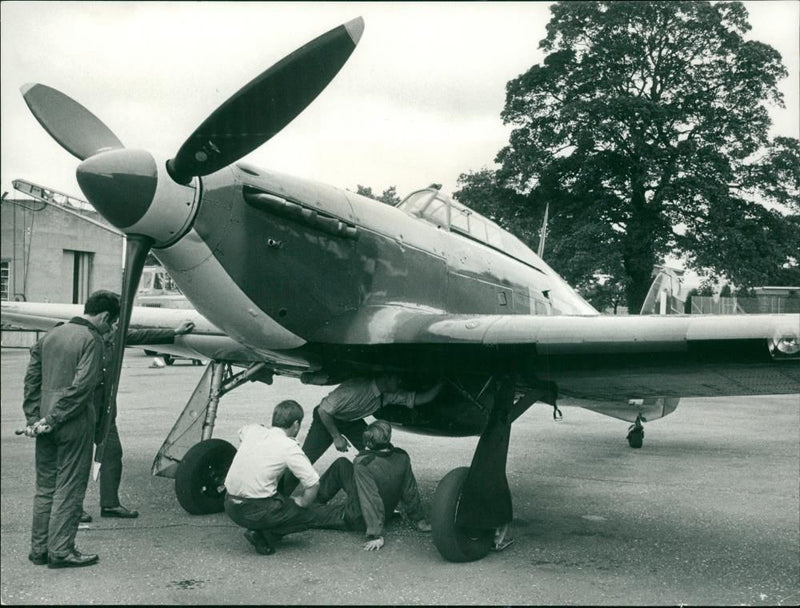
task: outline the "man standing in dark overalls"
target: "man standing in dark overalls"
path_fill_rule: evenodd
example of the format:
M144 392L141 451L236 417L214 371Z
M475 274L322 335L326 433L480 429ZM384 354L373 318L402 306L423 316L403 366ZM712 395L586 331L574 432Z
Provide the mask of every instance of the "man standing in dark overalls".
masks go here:
M112 417L106 437L99 482L101 517L138 518L139 512L122 506L119 497L119 490L123 466L122 461L123 452L116 422L116 408L112 408ZM127 332L125 342L126 346L172 344L176 336L192 332L195 323L187 320L182 322L176 329L132 329ZM102 441L101 433L103 426L102 414L108 411L108 391L111 381L104 376L111 367L111 360L114 350L114 338L116 334L116 321L101 329L104 337L103 400L97 404L97 428L95 438L96 443ZM80 522L92 522L92 516L82 508Z
M103 364L103 341L99 328L113 323L119 315L119 295L106 291L97 291L89 297L84 307L84 314L50 331L33 346L25 378L23 409L27 423L25 435L36 438L36 490L34 499L30 559L33 564L56 568L89 566L99 561L97 554L81 554L74 545L83 501L90 473L95 425L95 400L100 398Z

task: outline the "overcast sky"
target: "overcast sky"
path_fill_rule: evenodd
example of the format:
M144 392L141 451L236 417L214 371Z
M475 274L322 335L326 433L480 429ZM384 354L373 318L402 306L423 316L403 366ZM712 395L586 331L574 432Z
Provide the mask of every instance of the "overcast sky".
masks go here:
M78 161L54 142L30 114L18 89L27 82L39 82L57 88L86 106L112 129L127 148L144 148L169 159L191 132L224 100L263 70L323 32L360 15L365 19L365 34L347 64L322 94L291 124L246 159L257 165L355 190L358 183L379 192L394 184L401 195L436 181L452 192L459 174L491 165L497 152L507 141L509 129L499 120L507 82L543 59L538 47L549 18L549 3L442 3L64 2L4 2L0 5L2 190L17 196L10 183L17 177L83 198L74 177ZM800 2L746 2L753 28L749 35L778 49L791 76L781 84L787 109L772 111L773 133L800 137L798 91L800 84L799 50Z

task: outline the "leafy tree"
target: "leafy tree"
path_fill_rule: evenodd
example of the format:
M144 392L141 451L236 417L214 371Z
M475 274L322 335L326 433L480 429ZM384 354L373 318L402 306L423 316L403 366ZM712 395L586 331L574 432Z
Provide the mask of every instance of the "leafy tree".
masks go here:
M396 191L396 186L391 186L385 190L379 196L374 194L371 187L366 187L359 184L357 187L356 193L393 206L400 202L401 200Z
M706 280L701 283L696 295L703 297L712 297L714 294L714 284L711 282Z
M598 311L612 310L613 314L617 314L619 306L625 302L625 285L612 277L607 276L595 275L591 282L577 284L577 288L584 298L592 304Z
M550 202L551 263L571 282L588 285L596 273L608 274L625 282L629 310L638 311L650 285L652 268L668 254L686 259L688 267L726 277L737 285L763 284L798 272L797 253L800 249L800 142L792 138L768 139L769 119L765 104L784 105L776 83L787 74L779 53L766 44L742 38L750 28L746 10L740 2L615 2L560 2L553 5L545 39L539 44L548 54L542 62L508 83L502 119L514 127L508 144L498 155L497 188L525 193L524 200L507 197L497 214L525 224L524 216L540 218L546 201Z

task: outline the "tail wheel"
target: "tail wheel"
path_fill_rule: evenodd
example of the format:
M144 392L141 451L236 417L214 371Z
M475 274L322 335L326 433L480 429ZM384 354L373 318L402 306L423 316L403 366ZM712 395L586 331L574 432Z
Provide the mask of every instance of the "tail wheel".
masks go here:
M175 491L179 503L188 513L196 515L221 512L224 507L225 490L224 481L236 451L230 443L221 439L209 439L196 444L187 451L176 472L175 483Z
M627 437L627 439L631 448L641 448L643 444L644 430L641 426L633 425L629 430Z
M174 363L175 359L172 355L167 354L163 354L165 355L162 355L164 361L166 365L170 366Z
M456 525L456 516L462 488L469 471L469 467L461 467L451 471L440 481L435 492L431 508L431 515L432 535L434 543L441 555L447 560L453 562L465 562L478 560L486 556L490 550L493 541L494 531L490 529L467 529Z

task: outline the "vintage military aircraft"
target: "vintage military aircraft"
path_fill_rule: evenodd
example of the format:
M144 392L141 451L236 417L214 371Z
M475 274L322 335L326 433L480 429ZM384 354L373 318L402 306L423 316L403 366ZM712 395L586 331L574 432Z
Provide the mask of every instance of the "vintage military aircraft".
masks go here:
M602 317L521 241L434 187L420 189L394 208L347 191L254 167L239 160L281 130L323 90L355 49L364 28L360 18L327 32L263 72L214 111L168 161L124 146L100 120L68 96L41 84L23 86L24 98L36 118L59 144L82 161L77 169L78 183L92 206L128 236L120 335L133 325L171 327L192 314L197 330L176 340L173 353L212 361L155 462L154 472L175 477L178 500L192 514L220 510L224 476L235 448L212 436L220 396L250 379L270 383L276 373L310 383L334 384L353 376L390 371L402 374L408 388L424 387L444 377L447 386L432 403L411 411L385 408L375 414L407 430L434 435L481 435L470 467L452 470L438 485L431 510L434 543L446 560L467 561L484 557L490 548L495 530L512 520L511 497L505 470L512 421L538 400L556 406L556 393L586 400L592 408L633 423L628 441L640 447L643 423L673 412L680 397L800 392L800 315ZM132 309L131 304L146 255L151 249L197 310ZM52 327L54 305L11 303L3 308L3 320ZM123 340L117 340L116 379L120 372ZM77 312L63 308L62 318Z

